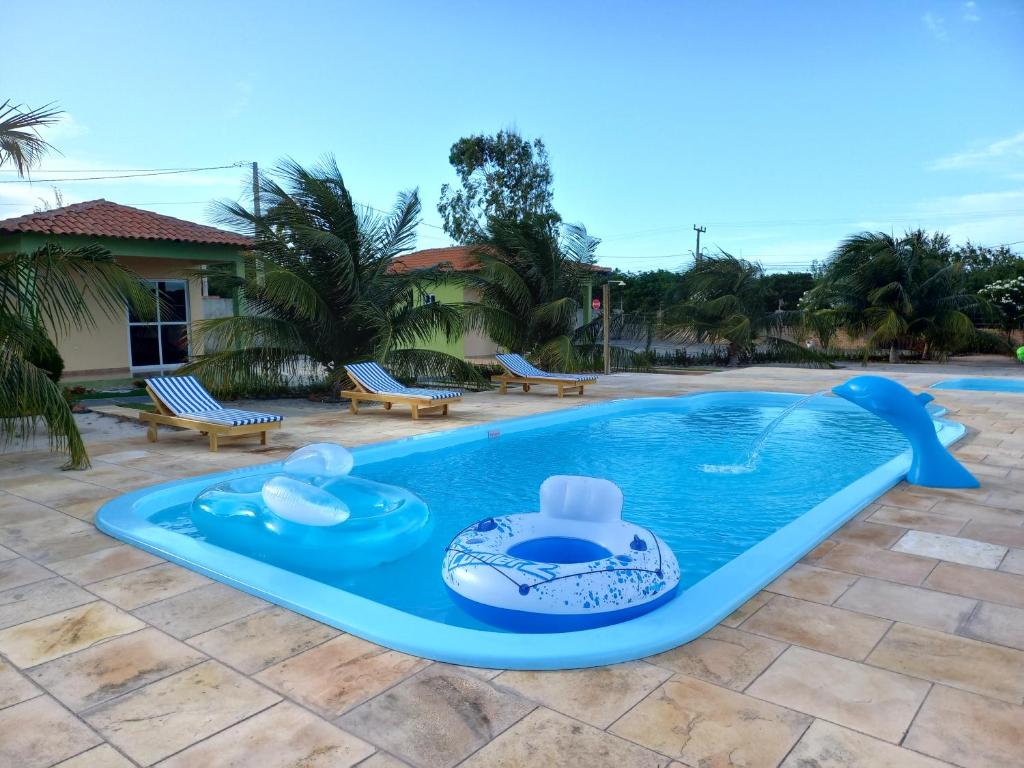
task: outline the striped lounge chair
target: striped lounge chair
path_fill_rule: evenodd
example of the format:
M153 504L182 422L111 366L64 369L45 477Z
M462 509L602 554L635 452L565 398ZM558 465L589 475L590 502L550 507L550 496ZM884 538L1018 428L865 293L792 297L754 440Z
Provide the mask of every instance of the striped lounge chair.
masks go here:
M383 402L385 410L390 410L394 403L410 405L413 419L418 419L421 412L439 412L447 416L449 404L460 401L463 392L454 390L439 390L405 387L391 376L376 362L364 362L344 366L356 389L340 392L341 396L350 398L350 411L354 414L358 414L358 405L359 401Z
M501 382L500 392L505 395L509 384L521 384L524 392L530 392L531 385L548 384L556 386L559 398L563 397L566 390L574 391L583 396L585 384L597 382L598 376L590 374L549 373L536 368L520 354L496 354L497 360L506 371L504 374L492 376L492 381Z
M140 412L140 420L148 424L148 440L156 443L158 425L162 424L196 430L209 435L209 450L217 452L219 438L260 433L262 445L267 445L267 431L279 428L283 420L281 416L256 412L225 408L212 397L194 376L177 376L152 378L147 380L146 388L156 408L156 413Z

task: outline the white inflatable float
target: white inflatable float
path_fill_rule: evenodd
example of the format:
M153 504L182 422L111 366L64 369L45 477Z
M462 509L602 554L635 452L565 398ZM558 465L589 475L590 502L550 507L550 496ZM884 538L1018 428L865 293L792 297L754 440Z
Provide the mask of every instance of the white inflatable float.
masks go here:
M650 530L621 520L622 491L609 480L575 476L552 476L540 488L540 512L487 518L461 531L447 547L441 575L457 604L484 622L521 632L563 632L612 624L646 613L673 598L680 579L678 562L666 543Z

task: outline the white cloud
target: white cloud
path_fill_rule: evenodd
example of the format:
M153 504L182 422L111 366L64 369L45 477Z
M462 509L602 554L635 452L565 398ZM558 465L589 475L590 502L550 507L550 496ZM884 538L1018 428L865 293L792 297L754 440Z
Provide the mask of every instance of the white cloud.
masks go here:
M989 167L995 167L1004 171L1016 171L1024 161L1024 130L1009 137L991 142L988 144L940 158L928 166L930 170L954 170Z
M932 36L938 40L946 40L947 34L944 18L929 11L922 16L922 21L925 27Z
M978 22L982 18L978 15L976 2L973 0L969 0L962 4L963 15L962 16L963 20L969 22Z

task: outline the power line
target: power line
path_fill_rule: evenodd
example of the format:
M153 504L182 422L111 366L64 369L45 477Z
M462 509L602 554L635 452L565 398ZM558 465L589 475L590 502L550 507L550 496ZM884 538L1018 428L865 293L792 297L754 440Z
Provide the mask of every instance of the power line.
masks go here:
M169 175L235 168L250 164L248 163L235 163L228 165L177 169L155 170L145 172L87 177L52 178L46 179L8 179L0 180L0 184L39 184L61 182L71 182L92 181L114 179L125 179Z

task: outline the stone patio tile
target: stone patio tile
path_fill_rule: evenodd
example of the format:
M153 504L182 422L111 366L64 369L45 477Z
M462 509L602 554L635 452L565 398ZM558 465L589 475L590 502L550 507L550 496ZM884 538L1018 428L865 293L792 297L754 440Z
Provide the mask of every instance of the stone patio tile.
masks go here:
M549 708L600 728L605 728L672 675L668 669L638 661L586 669L551 671L506 671L495 678L495 684L509 688Z
M263 600L218 582L214 582L164 600L149 604L135 611L135 615L149 623L180 639L188 638L248 615L271 605Z
M136 631L144 626L141 621L107 603L97 601L73 609L14 626L0 631L0 651L19 667L26 669L89 647L103 640Z
M798 647L791 647L746 690L748 694L827 720L894 743L899 743L929 688L928 682Z
M956 536L964 526L969 518L965 516L960 518L935 513L904 509L898 507L882 506L871 515L867 520L877 523Z
M1024 652L944 633L897 623L867 659L868 664L1016 703L1024 701Z
M372 746L289 702L281 702L184 750L160 763L160 768L196 768L200 766L216 766L220 768L339 768L346 768L359 762L375 752Z
M742 690L785 650L787 644L739 630L718 626L696 639L686 644L649 658L648 662L676 672L736 690Z
M776 638L791 643L855 660L864 659L889 627L892 622L837 608L779 595L760 609L740 626L745 631Z
M71 710L78 711L91 707L199 663L206 658L202 653L152 628L147 628L138 632L99 643L91 647L35 667L29 673L30 677Z
M128 466L118 466L96 462L90 469L81 473L82 480L117 491L125 492L166 481L168 479L166 474L152 472Z
M52 577L53 573L47 569L29 560L21 557L0 562L0 591L16 588Z
M333 719L349 709L378 694L427 665L428 661L375 645L352 635L344 634L323 644L268 668L258 674L257 679L285 695L297 700L324 716Z
M1024 548L1019 549L1010 549L1000 566L999 570L1015 574L1024 575Z
M449 768L467 757L534 709L534 704L488 682L449 667L433 665L373 699L351 710L336 721L341 727L416 765L426 768Z
M802 563L797 563L765 588L767 591L824 604L831 604L857 580L855 576L825 569Z
M905 532L891 525L882 525L877 523L862 521L853 521L847 523L833 533L831 538L843 542L848 542L882 548L889 548Z
M831 539L826 539L817 545L800 560L801 563L812 564L817 563L821 558L835 547L839 543Z
M1002 605L982 602L964 628L962 634L984 641L1003 645L1020 650L1024 650L1024 610Z
M874 738L822 720L816 719L779 768L949 768L947 764Z
M0 526L0 543L39 563L45 564L97 551L118 544L116 540L96 530L93 526L63 514L53 513L51 517L42 518Z
M177 752L280 701L278 696L214 661L207 661L146 686L86 712L82 717L109 741L139 763L148 765Z
M818 561L817 565L844 572L882 578L912 585L920 585L935 565L936 561L932 559L845 542L839 544Z
M542 766L546 768L624 768L664 768L671 762L668 758L611 734L544 708L539 708L489 743L463 763L459 768L517 768L521 766Z
M1024 744L1024 708L936 684L931 691L904 742L906 747L967 768L1008 768L1022 765L1021 744Z
M13 495L5 494L0 497L0 527L20 522L25 522L45 518L58 518L58 513L46 506Z
M170 563L162 563L148 568L92 583L88 589L96 594L123 608L130 610L185 592L200 586L212 583L210 579L195 572Z
M37 582L0 593L0 630L70 608L94 601L96 596L60 577L54 577L43 581Z
M1018 526L980 522L970 522L959 535L974 540L1007 547L1024 547L1024 527Z
M357 768L408 768L408 764L385 752L379 751L359 764Z
M78 584L86 584L138 570L163 562L160 558L135 547L126 545L117 545L88 554L66 560L51 563L49 567L66 578Z
M6 481L0 481L0 485L11 494L53 508L110 496L110 489L67 476L74 473L49 473L47 474L33 474Z
M611 732L692 765L711 765L776 766L796 742L810 723L811 718L778 706L689 677L677 676L663 685L609 728Z
M966 621L978 603L973 599L941 593L932 590L863 577L835 603L837 607L951 633L955 632L962 623Z
M902 552L961 564L993 569L998 567L1007 551L1006 547L980 542L965 538L912 530L906 533L893 547L893 551Z
M948 563L940 563L926 581L924 586L950 593L1024 608L1024 576L1015 574Z
M134 768L134 764L108 744L103 743L99 746L71 758L58 764L53 768Z
M756 594L719 623L728 627L737 627L751 615L771 599L775 595L765 591Z
M111 492L108 497L91 500L58 507L59 511L63 513L88 523L94 522L95 516L100 507L108 501L118 495L116 492Z
M944 500L937 503L931 512L959 519L966 518L974 522L982 522L1012 525L1020 522L1023 513L1017 511L986 505L956 500Z
M12 768L48 768L55 763L83 752L101 743L101 739L91 730L49 697L40 696L7 708L0 710L0 765Z
M254 674L273 664L301 653L339 635L339 631L281 607L275 606L190 638L189 643L218 659L247 674Z
M889 491L878 500L885 505L893 506L922 511L928 511L937 502L933 495L924 495L911 492L905 484L901 483L897 488Z
M41 691L22 675L10 664L0 657L0 709L25 701L39 695Z
M18 554L4 547L0 546L0 563L11 559L17 558Z

